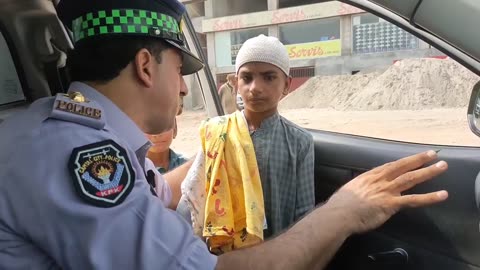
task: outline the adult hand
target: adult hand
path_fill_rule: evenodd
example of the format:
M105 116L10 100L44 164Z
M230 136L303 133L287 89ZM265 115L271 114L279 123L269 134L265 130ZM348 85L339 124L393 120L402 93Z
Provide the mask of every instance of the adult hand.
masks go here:
M448 196L447 191L438 191L425 194L403 195L401 193L409 189L442 173L447 170L448 165L444 160L424 168L420 168L425 164L437 159L437 155L435 151L429 151L404 158L378 167L359 176L349 182L337 191L329 200L325 206L332 208L351 208L349 220L352 220L352 233L361 233L375 228L381 225L393 215L401 209L405 207L419 207L434 204L446 200Z

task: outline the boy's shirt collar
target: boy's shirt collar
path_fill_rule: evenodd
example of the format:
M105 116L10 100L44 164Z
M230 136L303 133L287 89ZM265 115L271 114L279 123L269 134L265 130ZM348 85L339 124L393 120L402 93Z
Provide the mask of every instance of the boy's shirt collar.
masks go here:
M263 120L260 126L257 130L258 130L268 129L273 127L275 124L280 118L278 111L276 113L269 117ZM246 119L244 110L242 110L243 119L244 119L247 126L248 127L249 127L248 122ZM249 130L251 134L256 131L256 130Z
M170 148L169 167L170 168L157 167L157 170L162 174L164 174L172 170L181 165L187 161L183 156L183 155L177 153L171 149Z
M260 129L267 129L272 128L275 124L280 118L279 114L277 111L276 113L269 117L263 120L260 126Z

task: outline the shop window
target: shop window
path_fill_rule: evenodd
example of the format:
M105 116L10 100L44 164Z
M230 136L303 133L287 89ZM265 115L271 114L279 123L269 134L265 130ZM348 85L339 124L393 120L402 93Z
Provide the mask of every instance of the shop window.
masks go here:
M328 19L323 19L311 21L286 24L280 26L279 29L280 35L280 39L285 45L306 43L310 42L325 41L331 40L340 39L340 18L330 18Z
M257 36L261 34L268 35L268 28L256 28L252 29L228 32L221 32L215 33L215 42L216 62L218 67L230 66L235 65L235 60L239 50L242 45L245 41L249 39Z
M353 16L353 47L352 49L354 54L371 53L402 50L410 50L419 48L419 39L411 34L394 25L371 14L361 14L363 15Z

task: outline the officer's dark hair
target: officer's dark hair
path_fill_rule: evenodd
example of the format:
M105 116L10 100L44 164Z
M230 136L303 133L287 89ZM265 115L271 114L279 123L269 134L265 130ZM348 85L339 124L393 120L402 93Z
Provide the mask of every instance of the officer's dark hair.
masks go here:
M170 47L163 41L159 39L147 37L117 37L92 37L82 42L77 43L74 50L67 52L67 64L70 80L75 81L107 82L117 77L124 68L135 59L136 54L143 48L147 49L155 58L158 63L161 63L161 52Z

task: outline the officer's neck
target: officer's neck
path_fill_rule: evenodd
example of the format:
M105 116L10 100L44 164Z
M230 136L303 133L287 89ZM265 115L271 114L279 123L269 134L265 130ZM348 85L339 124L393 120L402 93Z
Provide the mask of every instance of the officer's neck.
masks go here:
M142 98L140 96L141 91L131 91L139 87L130 81L132 80L122 79L124 77L120 76L112 80L107 83L89 82L85 82L90 86L95 89L106 97L110 100L132 120L142 131L146 131L146 124L145 105Z

